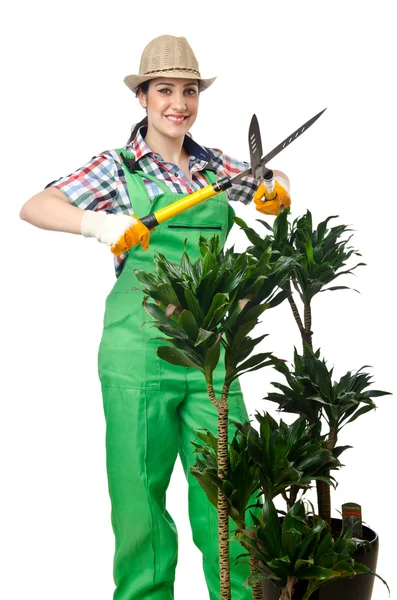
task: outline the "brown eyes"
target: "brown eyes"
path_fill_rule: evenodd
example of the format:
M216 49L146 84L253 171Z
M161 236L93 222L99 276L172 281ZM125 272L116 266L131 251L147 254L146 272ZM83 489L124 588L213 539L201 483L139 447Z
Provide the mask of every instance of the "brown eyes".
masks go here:
M185 93L188 93L188 95L193 95L197 93L195 88L187 88L185 91ZM159 90L160 93L167 92L171 92L170 88L163 88Z

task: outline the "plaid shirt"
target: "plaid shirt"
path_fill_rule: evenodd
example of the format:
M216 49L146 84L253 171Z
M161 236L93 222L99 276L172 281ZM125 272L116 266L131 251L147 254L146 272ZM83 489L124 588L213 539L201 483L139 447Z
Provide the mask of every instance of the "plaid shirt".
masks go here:
M133 211L128 194L125 176L119 156L115 150L107 150L95 156L87 163L72 173L46 185L45 189L51 186L60 189L74 206L87 210L104 210L109 213L120 213L132 215ZM125 150L133 152L136 160L139 164L142 171L161 180L169 187L170 191L182 194L190 194L208 185L207 181L202 172L208 166L212 167L218 176L225 175L231 177L248 168L250 163L237 160L225 154L220 150L201 146L194 141L189 134L185 136L184 147L189 155L189 170L191 181L190 183L178 166L172 163L165 162L160 154L151 151L144 139L147 127L141 127L133 141L125 146ZM242 202L248 205L259 185L259 181L249 174L227 191L229 200ZM162 191L153 181L143 178L151 203ZM118 256L114 255L114 263L116 278L120 275L128 252Z

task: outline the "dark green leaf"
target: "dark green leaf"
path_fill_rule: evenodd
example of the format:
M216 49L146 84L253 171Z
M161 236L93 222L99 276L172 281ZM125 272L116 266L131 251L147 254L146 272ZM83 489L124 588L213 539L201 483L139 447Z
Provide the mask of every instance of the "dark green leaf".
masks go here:
M187 304L189 309L192 313L198 325L201 326L204 317L201 310L199 302L190 289L185 289L184 291Z
M212 374L218 363L220 354L220 335L217 340L206 352L204 362L204 371L205 377L207 382L212 382Z
M205 330L201 328L200 328L197 339L195 343L195 346L197 346L206 341L212 336L214 335L214 332Z
M178 319L178 323L184 330L191 340L194 341L197 339L198 331L199 333L199 328L195 319L192 313L188 310L184 310L181 314Z
M191 361L181 352L174 348L166 346L159 346L157 349L157 355L162 359L172 364L185 367L198 368L196 364Z

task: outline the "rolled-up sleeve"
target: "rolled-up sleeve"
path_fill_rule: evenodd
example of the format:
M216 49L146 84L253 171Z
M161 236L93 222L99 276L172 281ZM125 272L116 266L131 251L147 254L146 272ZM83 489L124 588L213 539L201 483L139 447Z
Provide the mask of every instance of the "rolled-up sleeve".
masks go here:
M88 162L69 175L60 178L47 184L44 189L51 187L59 188L67 197L72 204L82 209L95 211L104 210L107 212L117 212L116 198L118 193L118 187L116 179L116 169L115 162L111 156L104 153L96 155Z

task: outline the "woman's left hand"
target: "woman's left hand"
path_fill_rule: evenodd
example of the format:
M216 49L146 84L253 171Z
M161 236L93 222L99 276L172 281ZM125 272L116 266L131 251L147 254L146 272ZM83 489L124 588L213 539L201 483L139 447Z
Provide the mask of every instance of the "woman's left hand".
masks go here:
M266 189L263 182L260 185L254 195L254 201L256 209L263 214L272 215L277 215L281 209L291 205L291 200L289 190L289 179L283 172L279 171L273 170L276 196L273 200L267 200L265 194Z

